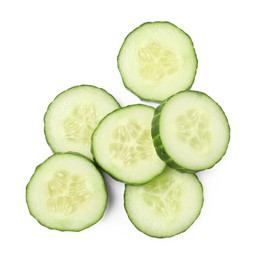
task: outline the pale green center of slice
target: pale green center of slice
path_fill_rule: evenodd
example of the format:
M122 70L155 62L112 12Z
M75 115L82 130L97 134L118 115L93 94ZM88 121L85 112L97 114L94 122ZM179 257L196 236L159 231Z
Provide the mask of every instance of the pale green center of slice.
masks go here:
M64 126L65 138L69 141L76 143L90 144L92 134L96 126L98 125L99 121L95 108L92 104L88 104L90 105L80 105L74 106L72 110L70 115L64 121Z
M202 113L196 109L189 109L186 113L179 116L176 121L177 131L178 136L183 142L187 143L193 148L199 150L207 149L211 142L211 134L208 128L209 123L208 122L207 117Z
M63 170L56 172L48 183L48 189L49 197L47 201L47 205L49 210L54 213L61 214L67 216L72 214L83 204L87 201L91 194L86 186L85 179L77 176Z
M150 42L143 47L139 49L138 54L139 70L141 77L147 80L156 81L157 81L161 80L164 76L169 75L173 73L178 69L179 63L175 54L169 50L164 48L157 42Z
M167 175L163 175L146 184L143 187L143 199L146 204L160 214L167 220L173 220L178 210L180 205L180 201L181 191L179 185L178 186L172 176L168 177Z
M109 151L112 157L123 162L124 165L132 165L141 160L146 160L154 155L154 150L150 130L143 127L141 124L134 120L129 120L126 124L122 125L117 125L112 132L112 141L109 146Z

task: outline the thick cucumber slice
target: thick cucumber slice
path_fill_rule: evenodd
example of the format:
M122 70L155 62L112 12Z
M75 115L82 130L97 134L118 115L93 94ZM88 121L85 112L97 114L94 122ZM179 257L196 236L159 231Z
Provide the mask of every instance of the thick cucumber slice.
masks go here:
M73 87L59 94L49 106L44 118L44 129L46 138L49 145L54 152L69 152L67 151L77 152L86 156L92 159L92 156L90 151L91 145L91 136L95 128L103 117L119 107L119 105L115 99L107 92L103 89L87 85L83 85L79 86Z
M161 101L180 91L189 89L193 83L197 69L197 59L192 40L183 30L168 22L154 22L143 24L131 32L126 38L118 54L118 66L124 85L131 91L141 98L146 100Z
M213 167L225 155L230 139L230 129L227 118L221 107L217 103L204 93L196 91L183 91L171 97L157 108L152 123L152 135L154 144L157 152L161 159L165 161L169 166L183 172L187 172L191 173Z
M199 215L201 211L203 203L203 189L201 184L195 174L183 174L166 167L163 173L148 183L143 185L135 186L126 185L124 196L124 203L126 211L130 220L138 230L150 236L161 238L174 236L185 231L192 225Z
M95 160L99 165L103 169L116 179L126 183L135 184L145 183L161 173L165 166L165 164L157 155L152 142L151 133L151 123L154 113L154 108L144 105L132 105L117 110L106 116L100 123L94 132L92 138L92 152Z
M27 186L26 193L27 204L31 215L41 224L49 228L64 231L79 231L89 227L99 221L102 217L106 208L107 200L107 193L104 181L101 174L90 160L80 155L68 153L63 154L55 154L48 159L36 168L35 172Z

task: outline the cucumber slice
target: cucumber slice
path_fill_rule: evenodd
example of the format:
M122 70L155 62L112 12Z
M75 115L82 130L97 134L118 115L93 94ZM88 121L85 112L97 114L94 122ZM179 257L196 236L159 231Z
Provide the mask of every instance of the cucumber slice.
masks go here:
M87 228L99 221L102 217L106 208L107 200L107 193L104 181L101 174L90 160L80 155L68 153L63 154L55 154L47 159L47 160L37 167L26 188L26 197L27 203L30 213L39 223L48 228L63 231L79 231Z
M183 30L168 22L150 22L143 24L131 32L126 38L118 54L118 67L125 87L134 93L142 99L154 101L161 101L180 91L189 89L194 81L198 63L192 40Z
M46 139L53 152L59 153L60 152L66 152L70 151L79 153L86 156L92 160L92 156L90 151L91 145L91 136L95 128L103 117L114 110L120 107L117 101L107 92L103 89L87 85L83 85L79 86L73 87L59 94L48 107L47 111L44 118L44 128Z
M140 105L133 105L116 110L105 117L100 123L94 132L92 138L92 152L95 160L101 168L111 175L114 178L120 181L131 184L139 184L147 182L162 172L166 164L157 156L151 137L151 123L154 113L154 108L144 105L138 104Z
M167 167L162 174L146 184L137 186L133 186L125 185L124 202L125 209L130 220L137 229L150 236L160 238L170 237L176 235L185 231L192 225L199 215L201 211L204 199L203 198L203 189L201 184L195 174L183 174Z
M207 95L201 92L195 91L185 91L174 95L164 102L156 109L152 124L152 134L153 140L157 153L169 166L182 172L187 172L191 173L213 167L225 155L230 139L230 127L226 115L220 106L212 99Z

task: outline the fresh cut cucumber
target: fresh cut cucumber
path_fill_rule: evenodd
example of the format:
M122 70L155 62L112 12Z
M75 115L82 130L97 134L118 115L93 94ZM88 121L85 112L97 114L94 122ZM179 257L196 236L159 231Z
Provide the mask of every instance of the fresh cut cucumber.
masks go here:
M199 215L201 211L204 199L203 198L203 189L201 184L195 174L182 174L173 169L166 167L163 173L146 184L137 186L126 185L124 196L124 205L128 216L133 225L142 232L150 236L159 238L170 237L176 235L185 231L192 225Z
M141 184L147 182L162 172L166 164L157 156L151 137L151 123L154 113L154 108L144 105L138 104L140 105L132 105L115 110L103 119L95 130L92 137L92 151L94 159L99 166L114 178L120 181L130 184Z
M37 167L26 188L26 200L31 215L42 225L52 229L63 231L79 231L87 228L99 221L102 217L106 208L107 202L107 193L104 181L102 175L90 160L78 154L66 153L55 154L49 158Z
M134 93L142 99L154 101L161 101L178 92L189 89L192 85L194 81L197 69L198 62L192 40L185 32L173 24L168 22L149 22L143 24L128 34L118 54L118 67L125 87Z
M48 107L47 111L44 118L44 130L47 141L53 152L77 152L88 157L88 158L93 159L90 151L91 147L91 137L94 130L102 118L106 115L119 107L118 102L107 92L103 89L88 85L81 85L79 86L73 87L59 94Z
M164 162L169 166L182 172L186 172L191 173L207 169L213 167L223 157L227 150L230 138L230 127L226 115L220 106L212 99L207 95L201 92L195 91L184 91L174 95L157 107L152 123L152 137L157 153Z

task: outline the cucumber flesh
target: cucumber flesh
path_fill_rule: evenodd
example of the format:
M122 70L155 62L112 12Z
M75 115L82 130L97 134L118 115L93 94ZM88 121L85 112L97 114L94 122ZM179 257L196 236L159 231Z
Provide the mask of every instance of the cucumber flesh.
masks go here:
M102 217L106 208L107 200L107 193L104 181L101 174L90 160L80 155L68 153L63 154L55 154L47 159L47 160L37 167L26 188L26 200L30 213L39 223L48 228L63 231L79 231L89 227L99 221Z
M133 225L142 232L150 236L159 238L170 237L176 235L185 231L192 225L199 215L201 211L203 203L203 189L201 184L195 174L183 174L167 167L162 174L152 180L146 184L137 186L126 185L124 196L124 205L128 216Z
M118 66L124 85L131 91L142 99L156 101L161 101L180 91L189 89L193 83L197 69L197 59L192 40L185 32L176 26L168 22L154 22L143 24L131 32L126 38L118 54Z
M100 123L94 132L92 138L92 152L95 160L99 166L117 180L127 183L134 184L139 184L147 182L162 172L166 164L157 156L152 140L151 133L151 123L154 113L154 108L144 105L132 105L130 106L118 109L106 116Z
M119 104L117 102L109 93L102 89L93 86L85 85L73 87L59 94L49 106L44 118L44 129L46 138L49 145L54 152L77 152L88 157L88 158L93 159L90 151L91 145L91 137L94 130L103 117L115 109L119 108Z
M196 91L185 91L177 94L162 103L156 110L152 123L152 135L154 144L158 154L169 166L184 172L195 172L213 167L225 155L230 139L230 129L227 118L221 107L217 103L204 93Z

